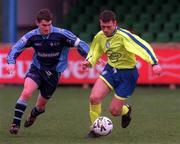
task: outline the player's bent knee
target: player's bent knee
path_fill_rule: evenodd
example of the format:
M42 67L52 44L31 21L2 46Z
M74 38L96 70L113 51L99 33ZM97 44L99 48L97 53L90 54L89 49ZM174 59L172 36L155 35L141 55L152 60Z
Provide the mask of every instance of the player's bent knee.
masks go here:
M119 116L120 114L120 109L112 107L109 108L110 113L114 116Z
M97 96L90 96L90 100L89 98L91 104L97 104L101 103L101 98Z

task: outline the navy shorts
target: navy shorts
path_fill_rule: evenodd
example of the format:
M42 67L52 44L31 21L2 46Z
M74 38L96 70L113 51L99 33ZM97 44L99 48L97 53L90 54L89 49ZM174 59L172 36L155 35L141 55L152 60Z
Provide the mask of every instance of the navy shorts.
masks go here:
M32 79L32 80L36 82L39 87L40 93L43 97L47 99L51 98L52 95L56 89L61 73L59 73L55 71L47 71L41 70L36 67L33 65L31 65L31 67L26 75L26 77L28 77Z
M115 91L115 96L120 99L125 99L132 95L133 92L136 86L137 82L139 76L138 71L136 67L131 69L119 69L111 67L109 64L107 64L104 69L100 76L102 80L104 80L109 87Z

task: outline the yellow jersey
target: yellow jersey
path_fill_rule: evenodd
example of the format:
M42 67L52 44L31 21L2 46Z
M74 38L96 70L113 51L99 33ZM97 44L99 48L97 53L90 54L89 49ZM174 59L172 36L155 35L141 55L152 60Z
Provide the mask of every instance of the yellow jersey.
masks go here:
M146 61L153 65L153 64L157 64L158 61L154 52L150 45L145 41L138 36L126 30L121 28L117 28L113 35L110 37L105 36L103 32L101 31L97 33L92 42L90 48L90 50L87 56L87 60L91 63L92 66L95 65L99 58L104 54L106 54L108 59L107 63L113 67L116 68L124 69L129 68L134 68L136 64L136 60L135 55L137 55Z

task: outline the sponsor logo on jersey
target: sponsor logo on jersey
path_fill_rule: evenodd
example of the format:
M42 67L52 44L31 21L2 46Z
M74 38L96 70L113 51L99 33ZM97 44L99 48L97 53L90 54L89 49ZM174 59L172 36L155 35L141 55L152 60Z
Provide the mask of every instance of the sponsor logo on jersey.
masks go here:
M52 53L42 53L38 52L38 54L37 52L38 56L43 57L57 57L58 56L60 52Z
M42 46L42 43L34 43L34 46Z

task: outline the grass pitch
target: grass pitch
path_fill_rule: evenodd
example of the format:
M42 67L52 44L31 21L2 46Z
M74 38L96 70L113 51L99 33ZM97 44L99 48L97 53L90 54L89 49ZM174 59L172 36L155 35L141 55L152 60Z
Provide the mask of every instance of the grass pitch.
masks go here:
M126 101L131 104L133 108L132 118L132 123L128 128L124 129L120 127L120 118L114 117L111 116L108 111L108 105L113 93L107 96L103 102L102 114L111 118L113 122L114 126L113 132L110 135L96 139L86 139L85 137L88 131L89 126L88 103L88 96L90 93L90 89L85 90L80 87L59 87L48 104L45 113L39 116L35 124L29 128L24 128L23 123L26 117L34 105L36 97L38 93L36 92L28 103L28 107L23 117L21 129L18 135L13 135L9 134L9 126L12 120L15 103L23 87L13 86L0 87L0 144L180 144L180 89L173 90L163 87L137 87L134 95Z

